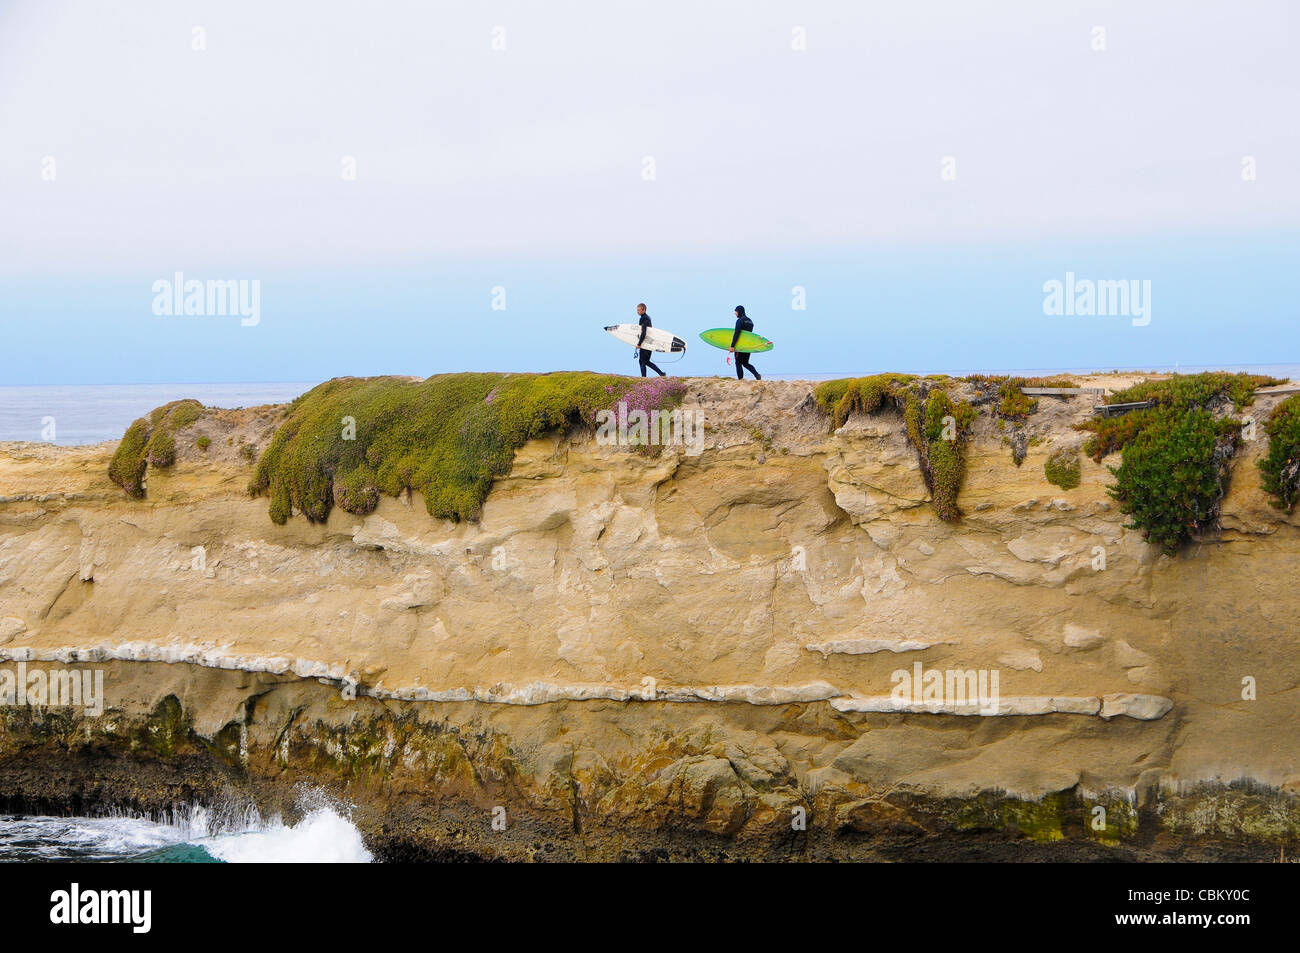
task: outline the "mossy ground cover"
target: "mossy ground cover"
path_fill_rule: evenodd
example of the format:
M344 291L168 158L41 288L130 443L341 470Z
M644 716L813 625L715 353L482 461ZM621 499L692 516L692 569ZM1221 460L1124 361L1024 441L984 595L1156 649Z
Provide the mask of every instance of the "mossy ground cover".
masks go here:
M1268 453L1257 465L1261 471L1261 482L1265 491L1274 497L1273 505L1290 513L1300 494L1300 395L1294 395L1276 406L1265 425L1265 430L1269 439Z
M314 522L325 521L334 505L359 516L374 510L381 494L422 493L430 516L468 521L478 517L495 477L509 472L516 450L529 440L572 424L593 424L598 411L615 407L620 400L660 411L680 403L684 387L659 386L652 390L639 379L583 372L544 374L467 373L439 375L420 381L395 378L341 378L324 383L296 399L257 465L249 492L269 495L271 519L281 525L296 511Z
M917 452L923 476L937 514L947 522L957 521L961 515L957 499L965 474L965 435L979 413L970 403L952 398L946 389L958 382L948 377L920 378L904 374L881 374L862 378L838 379L821 383L813 393L818 406L830 416L832 429L839 429L853 412L871 414L887 406L902 411L908 441Z
M819 406L832 418L832 429L837 429L844 424L852 413L872 414L888 401L892 402L897 399L907 385L916 379L914 375L888 373L859 378L847 378L823 382L815 389L814 396Z
M1078 449L1074 448L1059 448L1050 454L1044 465L1044 473L1048 482L1067 490L1079 487L1081 480L1081 468Z
M129 497L139 499L145 495L144 479L148 465L161 469L174 465L176 457L175 434L197 422L204 412L204 406L196 400L184 399L164 404L152 411L148 417L138 419L131 424L110 461L109 470L110 479L124 490Z
M1210 372L1143 382L1108 396L1107 404L1153 401L1154 406L1112 418L1098 418L1078 426L1092 434L1083 449L1098 462L1115 451L1123 453L1121 466L1111 468L1117 484L1107 489L1133 521L1129 527L1146 531L1147 538L1172 555L1195 533L1212 528L1217 522L1219 503L1226 487L1228 463L1236 448L1242 424L1233 419L1216 416L1215 412L1230 404L1239 409L1252 403L1256 388L1280 382L1276 379L1261 375Z

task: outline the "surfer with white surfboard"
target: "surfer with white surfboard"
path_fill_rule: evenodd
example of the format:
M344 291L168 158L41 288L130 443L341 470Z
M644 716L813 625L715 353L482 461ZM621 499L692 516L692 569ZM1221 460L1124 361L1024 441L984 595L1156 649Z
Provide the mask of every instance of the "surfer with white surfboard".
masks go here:
M634 354L638 357L642 376L647 376L646 371L648 366L662 376L668 375L649 359L654 351L684 355L687 342L665 330L654 328L646 311L646 304L637 304L639 324L622 324L606 326L605 330L621 342L634 344Z
M654 370L661 376L666 376L665 372L651 361L651 351L641 346L645 343L645 336L652 326L651 320L647 312L647 306L643 303L639 303L636 309L639 316L639 323L641 330L637 343L637 351L639 360L641 376L646 377L648 367Z

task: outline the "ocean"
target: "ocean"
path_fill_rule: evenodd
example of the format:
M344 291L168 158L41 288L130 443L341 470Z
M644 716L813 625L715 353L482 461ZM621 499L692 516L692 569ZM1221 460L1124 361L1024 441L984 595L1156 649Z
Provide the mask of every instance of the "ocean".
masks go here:
M172 817L161 819L121 816L95 818L9 815L0 815L0 862L285 863L368 863L374 859L344 810L315 795L297 824L286 824L278 817L263 819L252 809L235 818L220 818L202 806L180 810Z
M208 406L235 408L287 402L311 389L316 383L207 383L199 384L76 385L72 386L0 386L0 440L52 442L61 445L91 444L119 439L134 420L161 405L176 399L193 398Z

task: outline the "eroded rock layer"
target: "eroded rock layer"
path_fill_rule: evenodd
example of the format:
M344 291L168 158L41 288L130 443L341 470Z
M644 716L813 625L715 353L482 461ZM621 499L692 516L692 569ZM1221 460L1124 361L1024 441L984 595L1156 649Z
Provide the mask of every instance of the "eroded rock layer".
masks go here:
M578 431L528 443L493 489L477 524L432 520L419 500L386 498L364 519L335 509L325 524L270 522L266 500L247 497L250 462L225 448L234 432L263 447L274 411L206 419L177 436L177 466L148 474L147 499L129 502L105 475L111 449L0 444L0 665L103 670L105 713L10 705L0 743L0 794L25 804L163 807L176 800L241 796L286 803L300 781L325 786L355 803L362 829L389 856L856 856L961 855L962 843L997 843L996 850L1163 855L1194 849L1263 857L1296 840L1300 817L1291 792L1300 784L1300 663L1293 648L1300 564L1298 521L1267 504L1254 465L1263 441L1247 442L1235 458L1220 529L1170 558L1143 540L1104 492L1111 474L1084 458L1081 486L1065 491L1046 482L1042 465L1052 450L1082 441L1070 425L1090 414L1089 398L1047 399L1027 424L1028 458L1017 468L987 407L972 430L958 524L937 520L896 412L852 417L834 433L803 382L692 381L684 407L707 423L703 453L668 447L656 456L604 445ZM996 700L924 696L922 672L996 675ZM496 807L505 808L506 831L491 828ZM899 672L918 684L901 699Z

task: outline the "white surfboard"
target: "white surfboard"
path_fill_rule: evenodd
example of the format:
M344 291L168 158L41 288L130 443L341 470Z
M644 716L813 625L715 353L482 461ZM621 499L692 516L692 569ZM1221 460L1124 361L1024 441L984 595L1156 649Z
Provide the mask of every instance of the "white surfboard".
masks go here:
M653 327L646 330L645 340L640 344L641 348L653 351L674 353L685 352L687 344L684 340L661 328ZM606 331L624 343L637 346L643 328L638 324L619 324L605 327Z

